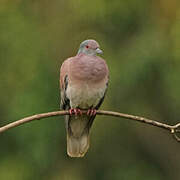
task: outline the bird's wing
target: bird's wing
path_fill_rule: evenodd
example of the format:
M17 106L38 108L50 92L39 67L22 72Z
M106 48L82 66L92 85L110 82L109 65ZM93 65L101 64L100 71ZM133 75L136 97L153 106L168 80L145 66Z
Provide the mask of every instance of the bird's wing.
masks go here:
M69 109L70 106L70 102L66 94L66 92L68 85L68 65L69 63L67 59L62 65L60 71L60 83L61 95L61 99L60 108L65 110Z
M106 88L102 97L99 101L95 108L97 111L103 102L105 97L105 96L107 92L108 85L109 79L109 74L107 80L106 84Z

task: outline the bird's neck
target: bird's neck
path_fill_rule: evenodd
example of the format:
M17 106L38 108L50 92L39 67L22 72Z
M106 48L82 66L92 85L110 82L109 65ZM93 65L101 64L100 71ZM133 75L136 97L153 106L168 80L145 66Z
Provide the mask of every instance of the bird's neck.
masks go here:
M81 47L78 51L77 55L84 54L85 55L92 56L96 56L96 53L93 51L88 51L84 49L81 49Z

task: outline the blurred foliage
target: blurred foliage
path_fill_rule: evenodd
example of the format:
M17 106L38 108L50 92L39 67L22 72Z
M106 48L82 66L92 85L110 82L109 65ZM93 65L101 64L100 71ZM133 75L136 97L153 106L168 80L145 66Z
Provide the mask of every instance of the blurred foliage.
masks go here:
M52 1L44 0L13 0L0 0L0 65L1 69L0 76L0 116L0 126L28 115L59 109L59 68L64 59L75 55L81 41L91 38L96 39L100 44L104 52L103 58L107 60L110 71L110 82L108 92L102 109L112 110L145 116L165 123L174 124L179 122L180 110L180 18L179 0L123 0L119 1L115 0L84 1L80 0L56 0ZM66 137L63 117L56 117L30 123L14 129L0 135L0 180L30 180L34 179L53 180L74 180L95 179L102 180L117 179L128 180L132 179L145 180L175 180L180 179L180 145L162 130L123 119L118 119L98 116L91 131L91 146L86 156L82 159L71 159L66 154Z

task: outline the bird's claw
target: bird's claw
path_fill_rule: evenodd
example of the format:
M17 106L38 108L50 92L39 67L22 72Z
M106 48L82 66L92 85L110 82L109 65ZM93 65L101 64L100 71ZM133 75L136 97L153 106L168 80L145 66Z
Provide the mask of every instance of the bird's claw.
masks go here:
M75 114L77 116L78 115L82 115L82 111L80 109L76 108L72 108L70 109L69 110L69 114L71 115Z
M88 109L87 114L87 115L91 116L95 116L97 112L97 110L95 109Z

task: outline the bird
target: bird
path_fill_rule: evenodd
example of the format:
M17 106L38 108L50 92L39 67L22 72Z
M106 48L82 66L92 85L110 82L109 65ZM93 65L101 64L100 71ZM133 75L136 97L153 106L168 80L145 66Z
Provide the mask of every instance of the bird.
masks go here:
M60 105L61 109L69 111L69 115L65 115L65 123L67 135L67 154L71 157L83 157L86 153L89 147L90 137L90 129L96 116L96 113L103 101L106 94L108 85L109 77L109 70L105 60L96 54L102 54L103 52L100 48L98 42L92 39L89 39L82 42L77 53L74 57L67 58L62 64L60 68L60 86L61 98ZM87 113L82 113L82 110L87 110Z

